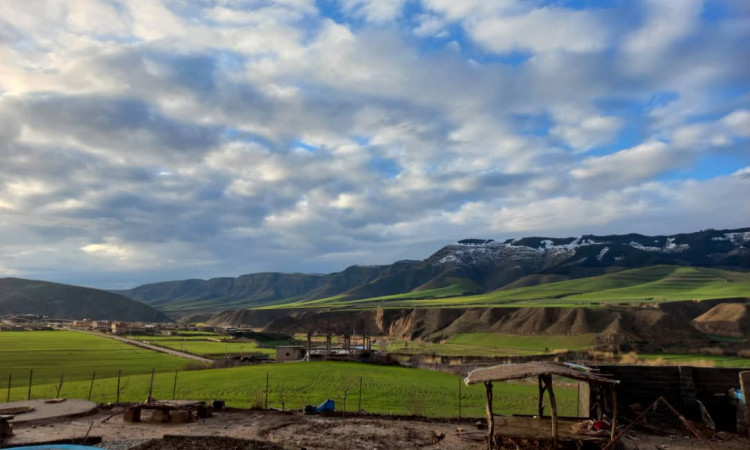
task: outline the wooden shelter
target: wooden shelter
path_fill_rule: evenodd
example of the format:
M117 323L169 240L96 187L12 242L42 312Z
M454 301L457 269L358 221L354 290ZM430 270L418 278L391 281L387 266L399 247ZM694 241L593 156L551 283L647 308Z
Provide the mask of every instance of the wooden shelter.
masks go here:
M578 370L562 363L548 362L528 362L530 363L508 364L472 370L465 379L466 385L484 383L486 390L486 410L488 426L488 446L490 450L497 447L494 423L492 383L496 381L503 381L533 377L538 377L539 389L538 410L540 420L543 416L543 401L544 391L548 393L550 405L552 410L551 416L553 441L556 449L558 438L558 421L557 406L553 388L552 379L553 375L597 384L606 385L611 388L613 403L613 412L611 437L614 437L617 409L617 400L615 387L620 381L606 378L585 370Z

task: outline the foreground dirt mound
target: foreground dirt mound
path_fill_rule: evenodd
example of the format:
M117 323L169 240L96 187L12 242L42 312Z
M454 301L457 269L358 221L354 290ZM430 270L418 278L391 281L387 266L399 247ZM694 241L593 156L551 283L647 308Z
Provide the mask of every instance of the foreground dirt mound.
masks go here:
M285 448L272 443L259 441L217 436L171 436L167 435L162 439L156 439L131 448L130 450L211 450L219 449L228 450L285 450Z
M426 427L419 427L412 423L391 422L355 419L345 423L323 419L306 422L290 423L268 432L266 438L272 441L294 443L295 448L320 449L360 448L377 449L388 449L419 448L437 444L444 436Z
M736 337L750 337L750 305L737 303L725 303L718 305L696 318L692 322L693 326L702 332L707 334L711 334Z

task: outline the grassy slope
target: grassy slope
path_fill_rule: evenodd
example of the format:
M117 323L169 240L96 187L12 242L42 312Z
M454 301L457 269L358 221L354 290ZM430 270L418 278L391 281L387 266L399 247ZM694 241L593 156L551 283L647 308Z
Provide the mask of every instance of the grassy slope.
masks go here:
M489 333L469 333L465 334L459 334L442 343L433 343L421 341L407 341L401 340L389 342L388 347L389 352L416 354L432 354L446 356L498 356L521 355L538 355L548 353L557 349L565 349L572 350L593 347L595 338L595 334L556 336L526 336Z
M89 379L95 370L98 377L109 377L116 376L118 370L122 370L123 374L141 374L150 372L153 367L158 371L168 371L181 370L191 363L187 360L136 347L107 338L69 331L46 331L42 332L0 332L0 385L7 386L7 377L11 372L13 384L21 386L28 384L29 368L34 370L33 378L35 384L58 382L62 371L66 380Z
M385 297L348 301L341 297L334 297L313 302L302 302L284 305L285 308L294 307L302 308L315 307L368 309L378 307L442 307L503 306L521 307L538 306L558 306L569 307L593 305L604 303L627 303L631 304L686 300L700 300L739 297L750 297L750 273L736 272L717 269L664 265L629 270L600 276L505 290L500 290L478 295L443 298L426 298L422 299L408 298L407 294Z
M311 362L307 363L284 363L223 369L179 372L177 383L177 398L204 400L223 399L232 407L250 407L254 399L262 399L267 373L270 381L269 407L281 407L279 391L284 390L286 409L298 409L307 404L318 404L328 398L335 399L338 409L342 408L343 392L341 386L348 386L347 411L356 410L360 376L363 384L362 406L367 412L407 414L418 412L431 416L457 416L457 394L460 377L439 372L388 366L379 366L357 363ZM533 413L536 407L537 391L536 383L494 383L495 407L500 413ZM480 417L484 414L484 387L480 385L468 386L462 387L462 411L464 415ZM123 378L121 401L142 401L148 392L149 374ZM563 415L573 414L576 410L576 388L556 384L555 393ZM96 382L91 400L106 402L115 400L116 379L104 379ZM155 377L154 397L161 399L171 398L175 374L160 374ZM61 395L72 398L87 398L89 386L88 380L64 384ZM33 394L36 398L54 395L54 384L34 387ZM25 398L25 388L19 387L13 390L11 400ZM0 396L5 397L5 390L0 387Z

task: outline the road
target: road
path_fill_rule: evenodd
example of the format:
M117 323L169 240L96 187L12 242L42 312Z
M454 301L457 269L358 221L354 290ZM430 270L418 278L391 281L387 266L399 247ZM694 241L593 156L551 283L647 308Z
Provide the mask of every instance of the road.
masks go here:
M122 337L110 334L79 330L72 330L98 336L105 337L123 342L132 345L143 348L160 352L174 356L183 358L207 364L212 364L214 360L198 356L184 352L172 349L154 345L135 340Z

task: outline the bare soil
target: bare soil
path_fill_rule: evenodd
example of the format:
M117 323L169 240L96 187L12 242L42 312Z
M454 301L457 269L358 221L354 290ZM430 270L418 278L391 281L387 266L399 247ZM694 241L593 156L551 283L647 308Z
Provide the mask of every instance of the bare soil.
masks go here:
M384 450L407 449L438 449L477 450L486 448L484 438L485 430L478 430L474 420L448 421L421 419L416 420L365 416L308 416L297 413L266 411L235 411L215 413L212 417L182 424L167 424L146 422L136 423L124 422L119 408L80 418L52 420L35 424L19 424L14 427L14 437L2 442L0 446L14 446L82 437L88 435L102 437L101 447L113 450L253 449L262 450L299 449L379 449ZM636 432L630 433L623 439L624 449L648 449L691 450L702 448L700 441L684 436L654 436ZM717 450L742 450L750 448L750 439L724 433L721 440L713 440L710 444Z

